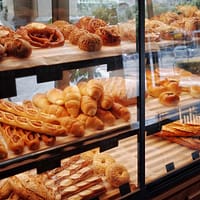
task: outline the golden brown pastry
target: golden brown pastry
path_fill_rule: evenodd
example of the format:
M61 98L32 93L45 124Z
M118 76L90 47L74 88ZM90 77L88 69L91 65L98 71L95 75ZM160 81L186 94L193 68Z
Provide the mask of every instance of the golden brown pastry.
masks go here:
M43 134L40 134L40 138L47 146L51 146L55 144L56 140L56 138L57 137Z
M148 87L148 94L153 97L158 98L159 97L161 93L168 91L169 90L165 87L161 85L158 85L154 86Z
M7 200L22 200L24 199L20 198L20 196L13 192L12 192L8 198Z
M169 92L164 92L160 94L159 98L159 102L164 105L167 106L177 106L180 101L180 99L179 95L176 94L176 93L168 91Z
M14 176L10 177L10 183L12 187L14 192L22 198L28 200L55 200L55 196L52 190L52 189L46 187L43 181L38 178L37 177L32 175L28 175L24 173L23 175Z
M97 35L92 33L85 33L87 34L82 34L78 40L78 47L82 50L91 52L95 51L99 51L100 50L102 46L102 42L101 38Z
M73 24L67 24L61 27L59 27L60 31L63 33L65 40L68 40L69 38L70 33L77 27Z
M21 105L19 105L13 102L1 99L0 102L0 110L12 113L16 115L26 117L30 119L39 120L50 123L59 123L55 116L56 115L52 115L41 112L40 110L35 107L28 107Z
M117 163L111 163L109 167L107 167L105 172L106 178L107 181L114 187L118 187L124 184L129 182L130 178L130 176L128 172L128 171L124 165Z
M4 44L5 50L8 56L12 56L20 58L25 58L29 57L32 53L32 48L29 42L21 38L13 38L11 39L7 39Z
M114 125L116 119L114 115L108 110L104 110L100 108L98 108L97 111L96 116L104 122L104 124L110 125L110 126Z
M108 46L116 46L120 44L121 40L120 34L119 33L116 27L114 26L103 26L105 27L101 27L95 30L97 31L95 32L102 40L103 45Z
M65 109L66 108L68 113L73 117L77 117L79 115L81 104L81 94L79 88L76 86L67 86L64 90L65 105Z
M84 35L88 33L88 31L84 29L74 28L76 29L73 29L70 33L68 38L70 43L74 45L78 45L79 39L82 35Z
M63 91L57 88L53 88L49 90L48 90L46 94L47 99L50 103L58 105L64 105L65 100L64 99L64 95Z
M200 98L200 86L198 85L194 85L190 87L190 93L192 97L196 98Z
M52 115L54 115L59 118L60 117L70 116L69 115L69 113L68 113L66 108L63 106L58 105L54 104L52 104L47 106L46 106L42 109L41 110L45 113Z
M115 102L112 107L111 110L110 110L113 115L118 119L123 119L125 121L129 121L131 117L131 115L127 107L124 106L120 104Z
M24 144L25 146L23 138L22 139L21 134L17 128L4 124L1 124L1 128L0 128L4 139L5 139L7 145L9 149L15 153L15 154L19 154L23 152L24 150Z
M8 154L8 152L3 142L0 141L0 160L3 159L7 158Z
M47 106L52 104L49 102L45 93L36 93L34 96L33 94L32 101L34 105L35 106L41 109L42 109Z
M81 29L87 29L88 24L91 19L93 19L93 17L89 16L83 16L85 17L81 17L76 24L77 27Z
M106 110L110 110L108 109L112 108L114 101L112 96L104 93L103 94L100 98L98 102L98 103L100 107L101 108Z
M87 92L88 96L89 96L96 100L99 100L102 95L103 95L104 91L103 85L102 84L99 80L95 79L92 79L88 81L87 86Z
M42 23L36 22L32 22L32 23L22 26L16 30L16 33L22 36L22 38L28 41L32 46L44 48L54 47L63 46L65 41L64 38L63 34L61 32L56 26L48 25Z
M80 114L77 118L79 121L83 123L85 128L87 129L98 130L103 130L104 128L104 123L96 116L89 116L84 114Z
M96 99L95 101L92 97L88 96L82 96L81 101L81 111L85 114L89 116L94 116L96 114L97 108L97 104Z
M64 117L60 118L60 121L62 125L66 128L67 133L72 134L75 136L79 137L84 135L84 127L83 123L75 118L73 118L69 116L68 117Z
M2 179L0 183L0 199L2 200L7 199L12 192L12 188L10 184L8 179Z
M88 21L86 29L90 32L93 33L97 32L95 31L97 30L101 27L103 27L107 26L107 24L104 20L97 18L92 18Z
M82 81L77 84L77 85L79 89L82 96L88 96L87 89L87 82L86 81Z
M39 133L41 133L53 136L57 136L66 135L66 130L62 125L58 124L54 124L46 122L39 120L29 119L31 118L20 116L14 115L14 114L3 111L0 110L0 122L16 127L31 131Z
M53 25L57 26L59 28L69 24L69 22L65 20L57 20L53 22Z

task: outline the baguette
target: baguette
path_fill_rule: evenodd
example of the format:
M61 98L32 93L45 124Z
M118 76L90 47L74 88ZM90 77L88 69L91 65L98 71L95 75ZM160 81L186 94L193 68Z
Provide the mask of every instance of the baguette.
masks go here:
M124 120L125 121L129 121L131 117L131 115L127 107L124 106L120 104L115 102L114 104L113 102L113 105L110 111L111 111L112 115L113 114L118 120L119 118Z
M16 103L1 99L0 102L0 110L12 113L16 115L17 115L30 118L30 119L39 120L46 122L53 123L58 123L58 121L54 115L50 115L42 112L36 108L31 108L16 104Z
M0 110L0 122L16 127L31 131L45 134L49 135L54 136L66 135L66 130L62 125L58 124L53 124L45 122L43 122L40 120L33 120L26 117L23 117L15 115L14 114L3 111Z
M89 96L82 96L81 103L81 111L85 114L89 116L94 116L96 114L97 108L97 104L96 100L95 100Z
M81 94L79 88L76 86L69 86L64 89L65 97L65 106L67 110L70 115L70 116L75 117L77 117L79 115L81 103Z
M25 145L22 137L21 136L20 132L17 129L17 128L4 124L0 124L2 125L0 126L3 137L4 138L9 149L15 153L16 154L20 154L24 151L24 147Z

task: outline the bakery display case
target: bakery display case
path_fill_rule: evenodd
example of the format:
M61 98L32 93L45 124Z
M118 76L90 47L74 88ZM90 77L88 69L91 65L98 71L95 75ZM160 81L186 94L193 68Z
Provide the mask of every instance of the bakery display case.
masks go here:
M112 1L39 1L35 0L25 1L21 0L20 3L15 1L2 1L1 13L0 42L1 59L0 64L0 140L0 199L101 199L172 199L175 194L179 200L187 197L191 199L198 198L199 170L200 94L199 55L200 5L195 1L188 2L177 1L176 5L157 1L128 1L124 2Z

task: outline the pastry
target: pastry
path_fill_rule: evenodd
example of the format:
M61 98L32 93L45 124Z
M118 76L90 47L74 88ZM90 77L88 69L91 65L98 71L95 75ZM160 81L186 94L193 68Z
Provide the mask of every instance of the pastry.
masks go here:
M101 38L97 35L92 33L85 33L87 34L82 34L78 40L78 44L77 44L80 49L86 51L92 52L94 51L98 51L100 50L102 46L102 42Z
M99 36L102 40L103 45L108 46L114 46L119 45L121 41L120 34L118 32L117 28L114 26L103 26L105 27L101 27L97 29L95 33Z
M91 19L93 19L93 17L89 16L83 16L85 17L81 17L76 24L77 27L81 29L87 29L88 24Z
M108 169L112 163L115 163L115 159L113 157L106 153L99 153L94 156L93 164L93 168L95 173L101 176L105 176L106 171L107 167Z
M74 45L78 45L79 40L81 36L87 34L88 32L88 31L84 29L74 28L70 33L68 39L70 43Z
M153 97L156 98L158 98L159 97L161 93L168 91L169 90L165 87L161 85L158 85L154 86L148 87L148 94Z
M80 114L77 118L79 121L83 123L85 128L87 129L96 130L103 130L104 128L104 124L102 120L101 120L96 116L89 116L84 114Z
M0 141L0 160L4 159L8 157L8 152L6 148L6 147L2 141Z
M106 169L105 173L106 177L106 180L112 185L110 186L117 187L118 187L124 184L129 182L130 178L130 176L127 169L126 169L124 165L116 163L111 163Z
M96 114L97 108L97 104L96 99L95 101L92 97L88 96L82 96L81 101L81 111L85 114L89 116L94 116Z
M177 106L179 104L180 100L179 94L178 96L176 93L172 92L168 91L170 92L162 92L159 97L159 102L164 105L167 106Z
M103 27L107 26L107 24L104 20L97 18L91 18L88 22L86 28L89 32L93 33L97 32L95 31L97 30L101 27Z
M200 85L194 85L190 87L190 95L195 98L200 98Z
M12 192L12 188L8 179L2 179L0 182L0 199L2 200L7 199Z
M55 144L56 140L56 138L57 137L43 134L40 134L40 138L47 146L51 146Z
M22 139L20 131L16 128L5 124L1 124L1 127L0 127L4 140L5 140L8 147L8 148L16 154L21 154L24 150L24 146L25 146L23 138Z
M116 119L114 115L108 110L104 110L100 108L98 108L97 111L96 116L102 121L103 121L104 124L106 124L110 126L114 125Z
M47 106L52 104L49 102L45 93L35 93L37 94L33 95L32 99L33 105L37 107L38 108L42 109Z
M111 109L113 105L114 101L112 96L107 94L103 93L100 98L98 102L98 103L100 107L101 108L107 110Z
M64 99L64 94L62 90L57 88L53 88L49 90L48 90L46 94L47 99L50 103L58 105L64 105L65 100Z
M66 132L73 135L78 137L83 136L85 131L84 132L84 127L83 123L78 120L75 118L68 116L66 117L64 117L60 118L60 121L61 125L65 127L66 128Z
M64 92L65 104L64 104L66 109L70 116L75 117L77 117L79 115L81 104L81 94L79 88L76 86L67 86L64 90Z
M127 122L128 121L130 120L131 116L130 112L129 112L128 108L118 103L114 103L110 111L111 111L112 114L118 119L122 119Z

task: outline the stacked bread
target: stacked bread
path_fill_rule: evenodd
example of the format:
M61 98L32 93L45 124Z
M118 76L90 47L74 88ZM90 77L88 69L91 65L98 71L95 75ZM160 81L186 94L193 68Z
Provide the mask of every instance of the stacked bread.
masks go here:
M162 125L162 130L158 133L155 135L160 137L179 144L195 150L200 150L200 143L199 139L200 133L200 124L194 123L196 124L190 123L183 123L179 120L180 121L176 121L163 126Z
M103 81L98 79L92 79L86 82L81 82L76 85L66 87L62 90L57 88L53 88L45 93L38 93L34 95L30 103L42 111L46 113L55 115L62 125L66 128L68 133L77 136L83 136L85 129L96 130L103 130L105 126L112 126L116 123L117 119L127 122L130 120L130 113L127 107L115 101L115 100L111 94L107 93L107 90L104 90ZM122 90L126 90L123 87ZM27 102L24 103L27 104Z

